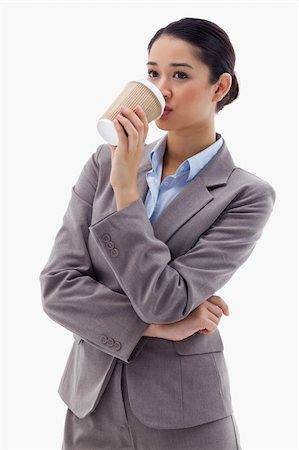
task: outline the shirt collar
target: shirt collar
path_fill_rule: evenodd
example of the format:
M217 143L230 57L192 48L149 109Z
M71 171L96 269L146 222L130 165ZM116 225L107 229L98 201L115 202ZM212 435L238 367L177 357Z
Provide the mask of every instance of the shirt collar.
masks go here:
M178 168L176 173L180 172L180 174L189 171L189 173L187 181L191 180L206 164L211 158L219 150L223 143L223 139L220 133L216 133L216 141L208 147L182 162ZM152 168L154 172L158 173L158 168L162 162L165 151L166 146L167 134L165 134L156 144L153 149L150 153L150 159L152 164Z

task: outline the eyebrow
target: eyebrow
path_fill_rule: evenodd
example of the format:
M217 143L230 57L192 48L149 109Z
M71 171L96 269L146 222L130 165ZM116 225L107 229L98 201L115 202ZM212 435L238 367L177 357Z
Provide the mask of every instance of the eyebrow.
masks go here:
M170 63L169 66L176 67L182 66L191 68L192 70L193 68L193 67L187 63ZM145 64L147 65L152 65L157 66L158 64L156 62L150 61Z

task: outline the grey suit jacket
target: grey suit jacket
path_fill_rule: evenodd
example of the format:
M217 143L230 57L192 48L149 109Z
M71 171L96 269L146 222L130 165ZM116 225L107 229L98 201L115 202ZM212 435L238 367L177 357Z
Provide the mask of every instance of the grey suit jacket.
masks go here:
M101 144L85 164L79 177L72 189L69 203L49 257L40 275L43 309L49 317L73 333L74 340L58 390L63 401L81 419L94 410L101 398L118 359L126 363L128 390L132 410L143 424L157 429L186 428L227 416L233 412L227 368L223 353L223 343L218 329L210 336L196 333L180 342L142 336L149 323L164 324L176 322L188 316L194 309L227 283L236 271L249 257L262 233L272 211L275 200L275 190L268 182L235 165L225 142L215 156L171 202L152 225L149 221L144 203L148 187L145 174L151 167L149 155L157 141L145 145L143 158L139 167L137 180L140 198L117 212L114 193L109 181L111 166L111 156L108 144ZM175 351L164 351L167 346Z

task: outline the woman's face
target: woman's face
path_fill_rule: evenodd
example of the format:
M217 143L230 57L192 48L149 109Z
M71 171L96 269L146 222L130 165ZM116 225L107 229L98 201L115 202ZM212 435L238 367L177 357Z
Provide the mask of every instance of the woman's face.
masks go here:
M158 128L166 130L177 130L187 128L196 128L204 125L214 118L216 104L219 99L212 101L214 94L217 89L216 84L212 85L208 84L209 72L209 68L198 60L192 52L193 47L188 43L175 37L164 35L157 39L152 46L149 55L149 62L155 64L147 64L148 70L148 79L159 88L165 99L166 103L173 111L157 120L155 122ZM173 67L172 64L183 63L189 64L193 68L182 66Z

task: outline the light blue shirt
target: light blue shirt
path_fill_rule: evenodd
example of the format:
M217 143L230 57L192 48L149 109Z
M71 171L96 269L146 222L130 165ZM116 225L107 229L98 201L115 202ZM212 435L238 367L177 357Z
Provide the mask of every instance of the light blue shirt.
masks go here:
M162 165L166 144L159 149L158 148L167 135L164 135L157 143L151 152L150 156L152 167L146 174L147 183L149 188L144 203L150 222L153 223L158 217L163 210L172 200L195 176L205 166L221 147L223 143L223 139L219 133L220 137L212 144L203 150L197 153L180 164L174 175L166 176L161 183Z

